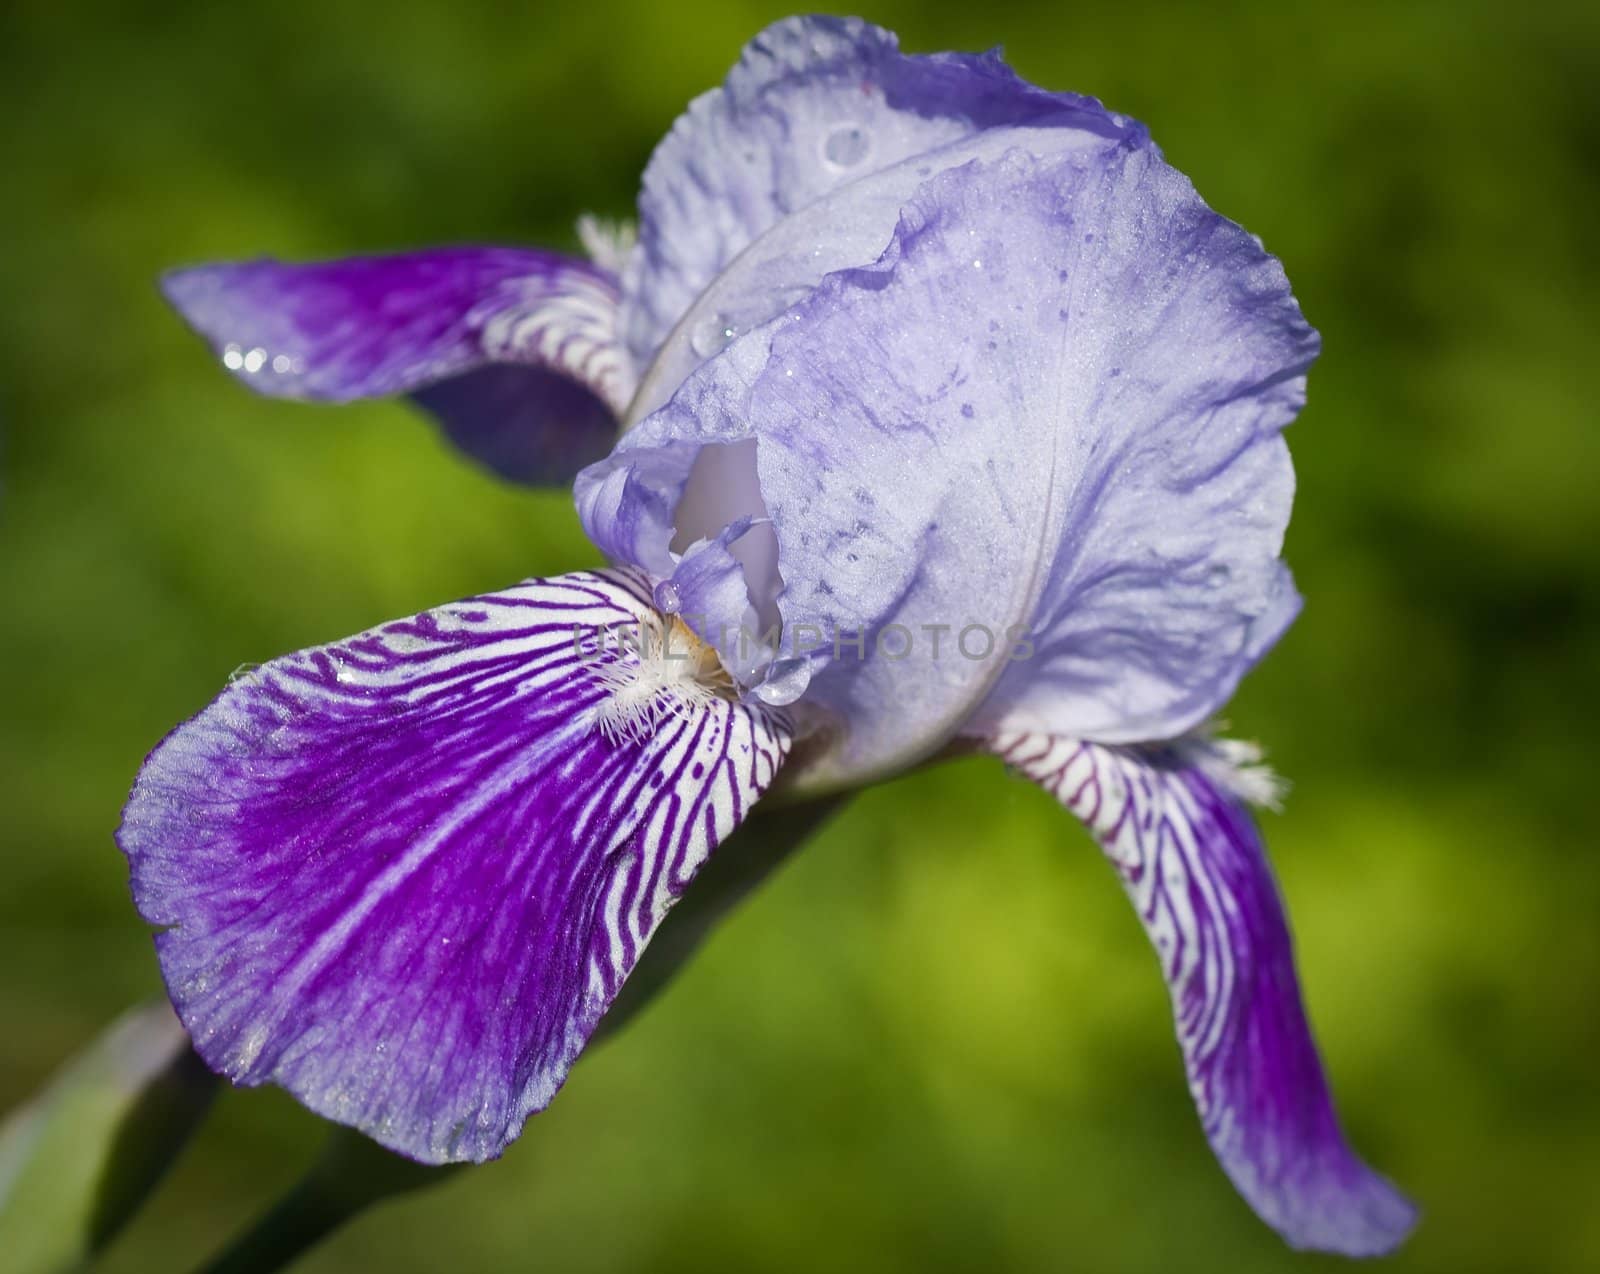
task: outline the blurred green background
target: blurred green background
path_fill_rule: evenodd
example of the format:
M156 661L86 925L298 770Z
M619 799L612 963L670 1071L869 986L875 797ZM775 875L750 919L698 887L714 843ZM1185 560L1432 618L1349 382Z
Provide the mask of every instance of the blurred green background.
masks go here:
M1359 1147L1418 1198L1426 1214L1397 1271L1600 1270L1600 887L1593 730L1600 678L1600 508L1593 380L1600 267L1600 11L1586 4L1086 5L884 1L872 13L914 50L1004 45L1023 74L1139 115L1214 206L1265 237L1326 343L1292 440L1302 485L1288 548L1308 609L1230 712L1236 733L1262 739L1296 790L1267 828L1297 928L1304 982L1346 1120ZM396 405L320 410L254 399L228 379L159 303L152 280L170 265L264 253L305 258L465 239L569 246L579 211L626 214L652 143L779 7L719 0L689 4L56 4L17 0L0 15L0 413L0 1108L24 1097L118 1010L160 986L110 833L142 753L239 666L526 576L595 563L566 497L501 487L449 452L428 424ZM1334 1263L1292 1253L1252 1217L1212 1162L1189 1106L1156 965L1114 879L1082 832L1041 794L978 761L892 783L861 798L730 923L631 1029L593 1053L505 1160L357 1223L306 1261L304 1270L1293 1270ZM189 1267L295 1176L323 1130L281 1093L233 1092L106 1267L129 1272Z

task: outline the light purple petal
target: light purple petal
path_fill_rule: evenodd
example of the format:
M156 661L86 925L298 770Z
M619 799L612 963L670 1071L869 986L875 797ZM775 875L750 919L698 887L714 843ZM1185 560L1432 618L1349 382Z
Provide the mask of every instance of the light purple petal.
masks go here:
M1364 1257L1388 1252L1401 1243L1416 1223L1415 1207L1355 1155L1344 1139L1301 1002L1286 919L1261 841L1248 813L1217 779L1216 767L1176 749L1151 750L1111 747L1018 733L994 739L987 747L1052 794L1087 825L1114 865L1157 951L1172 997L1178 1037L1203 1129L1224 1170L1256 1212L1294 1246Z
M742 516L713 538L698 540L686 549L669 579L656 588L658 602L665 594L670 598L671 606L702 639L718 651L723 665L741 684L749 684L770 659L770 654L759 642L760 625L749 595L745 566L736 553L737 546L752 533L751 519ZM741 624L730 629L720 617L738 616Z
M262 394L334 402L409 393L440 418L452 437L495 470L518 479L565 478L608 448L617 416L635 388L632 366L616 337L616 287L611 275L581 260L517 248L462 247L383 257L364 257L310 264L286 264L267 260L173 271L162 283L167 297L234 375Z
M868 263L880 253L892 230L899 204L918 179L960 160L939 154L990 130L1058 130L1062 135L1047 145L1071 144L1067 134L1105 138L1139 127L1107 113L1093 99L1042 90L1019 79L996 54L906 56L892 33L857 19L810 15L777 22L750 41L723 86L696 99L657 149L643 179L638 243L624 271L624 337L639 367L645 367L694 302L748 246L789 218L848 186L905 166L895 193L869 218L864 203L846 220L830 216L803 232L791 225L781 252L767 246L760 269L740 269L744 280L760 280L760 294L725 294L715 301L738 328L747 328L775 314L829 270ZM701 319L680 332L680 363L692 334L703 355L717 344L716 310L700 306ZM669 379L668 392L688 369L678 368Z
M613 561L636 565L658 580L671 576L676 564L671 547L675 536L674 517L698 449L693 443L663 445L635 457L629 464L615 465L603 461L581 472L574 491L578 512L592 541Z
M1294 485L1281 430L1298 409L1317 338L1301 317L1279 265L1241 228L1213 213L1149 143L1133 140L1036 156L1018 151L937 174L916 192L884 256L872 267L836 273L779 319L740 338L690 376L669 404L629 431L610 458L579 476L579 495L626 472L640 489L681 495L693 446L754 438L759 491L777 537L784 623L868 637L865 657L837 642L813 652L809 696L843 717L847 737L831 763L845 780L903 767L953 734L1014 725L1116 741L1177 736L1216 711L1293 616L1298 601L1278 556ZM896 623L913 635L910 658L876 659L874 637ZM719 513L723 522L758 512L742 491ZM591 500L584 521L599 542L612 533Z
M332 645L284 657L242 677L152 754L134 787L119 835L141 914L166 929L155 939L168 989L203 1058L238 1084L280 1083L321 1115L358 1127L391 1148L425 1162L493 1158L551 1098L661 919L717 843L737 825L780 767L790 740L784 719L719 698L662 700L651 732L601 729L603 711L639 680L637 645L597 644L589 627L658 624L641 579L630 571L566 575L449 605Z

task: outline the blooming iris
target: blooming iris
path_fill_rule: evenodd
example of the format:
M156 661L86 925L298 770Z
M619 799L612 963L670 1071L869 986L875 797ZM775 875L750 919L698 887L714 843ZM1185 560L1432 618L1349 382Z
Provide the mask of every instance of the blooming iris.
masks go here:
M1284 440L1318 347L1278 264L1250 234L1210 210L1132 119L1019 80L996 55L904 56L890 33L852 19L778 22L750 43L723 86L695 100L658 148L644 175L636 243L586 227L589 262L516 248L463 248L302 266L265 261L178 271L168 297L241 379L266 394L336 401L404 393L435 415L456 443L506 477L539 483L572 479L582 523L613 567L526 582L276 660L242 676L152 753L135 784L118 837L174 1003L205 1061L240 1084L279 1083L313 1109L422 1162L491 1159L550 1101L668 909L758 800L838 792L956 752L991 752L1059 797L1104 847L1158 952L1203 1130L1238 1190L1290 1243L1360 1255L1391 1249L1412 1226L1413 1208L1344 1143L1300 1002L1284 913L1246 804L1272 795L1248 748L1210 738L1203 727L1296 615L1299 600L1279 555L1294 483Z

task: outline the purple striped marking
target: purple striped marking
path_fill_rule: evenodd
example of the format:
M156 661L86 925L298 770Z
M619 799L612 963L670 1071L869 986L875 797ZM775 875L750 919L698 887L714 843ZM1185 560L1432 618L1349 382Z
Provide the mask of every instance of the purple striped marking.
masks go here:
M611 274L587 262L551 253L509 248L465 247L291 265L267 259L174 271L162 281L167 298L237 378L264 395L333 402L409 393L441 420L453 441L505 476L526 481L562 481L605 454L636 383L632 364L617 338L617 286Z
M1255 1211L1293 1246L1362 1256L1386 1253L1400 1243L1415 1225L1416 1210L1390 1183L1360 1162L1343 1137L1300 998L1286 918L1259 836L1248 813L1218 780L1216 771L1175 750L1109 747L1035 734L1009 734L991 741L988 749L1055 796L1083 821L1109 857L1155 946L1171 993L1180 1047L1204 1132L1225 1171Z
M283 657L243 677L157 748L139 775L119 832L141 914L166 930L155 939L172 1000L206 1062L239 1084L280 1083L316 1112L363 1130L391 1148L425 1162L492 1159L552 1097L666 911L777 774L791 741L784 716L715 697L692 713L665 716L648 738L608 741L593 720L634 653L613 643L593 659L579 653L573 628L658 623L642 575L617 569L538 580L377 628L350 640Z

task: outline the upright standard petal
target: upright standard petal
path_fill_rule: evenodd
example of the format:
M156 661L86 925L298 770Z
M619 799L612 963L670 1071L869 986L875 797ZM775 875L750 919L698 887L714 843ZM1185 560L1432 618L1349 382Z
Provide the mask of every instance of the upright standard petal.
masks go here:
M298 265L267 260L178 270L164 279L165 295L233 373L260 393L334 403L406 393L440 418L451 439L502 475L524 481L563 481L610 448L616 419L633 392L634 373L616 335L617 293L612 275L581 260L519 249L467 247Z
M837 272L780 318L738 339L692 374L669 403L625 434L613 455L578 478L580 513L599 544L649 492L668 505L685 492L696 449L753 439L758 510L746 494L700 522L697 534L765 510L776 538L783 623L812 625L833 639L808 652L811 698L834 710L847 727L828 782L857 780L907 765L955 734L1024 727L1111 741L1177 736L1216 711L1293 616L1298 602L1278 554L1292 499L1293 476L1280 432L1302 403L1305 370L1318 348L1277 263L1243 229L1212 212L1149 143L1137 139L1038 156L1016 151L937 174L907 204L892 243L872 267ZM594 496L632 483L637 496L610 509ZM884 659L879 636L898 627L894 640L900 655ZM835 197L845 218L857 187Z
M738 704L690 678L700 663L661 664L663 624L637 574L618 571L567 575L468 600L267 664L235 681L214 703L157 747L138 778L119 833L140 912L152 925L169 993L204 1060L239 1084L280 1083L316 1112L359 1129L422 1162L491 1159L549 1102L663 916L713 850L775 777L791 739L782 715Z
M1108 747L1037 734L1000 735L986 746L1008 764L1045 788L1086 824L1117 870L1159 957L1171 993L1180 1047L1204 1132L1229 1177L1256 1212L1294 1246L1358 1256L1379 1255L1398 1246L1415 1224L1416 1210L1390 1183L1360 1162L1341 1132L1300 997L1285 914L1257 831L1226 770L1201 744L1151 749Z
M658 147L645 173L639 204L639 239L623 273L624 338L639 367L645 367L694 302L750 244L798 212L851 184L917 159L923 177L960 159L938 158L951 148L988 130L1030 129L1107 138L1139 127L1107 112L1092 98L1043 90L1018 78L997 54L905 56L893 33L860 20L819 15L784 19L752 39L722 86L697 98ZM791 261L763 264L764 293L779 300L793 288L813 285L826 271L871 262L893 231L898 199L873 218L865 248L856 242L863 208L847 223L832 217L795 245ZM748 328L778 312L787 301L754 315L751 297L721 297L732 326ZM695 342L706 350L716 345L718 325L706 314Z

